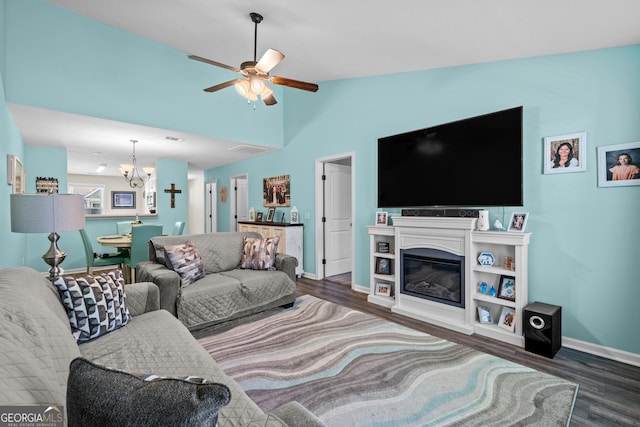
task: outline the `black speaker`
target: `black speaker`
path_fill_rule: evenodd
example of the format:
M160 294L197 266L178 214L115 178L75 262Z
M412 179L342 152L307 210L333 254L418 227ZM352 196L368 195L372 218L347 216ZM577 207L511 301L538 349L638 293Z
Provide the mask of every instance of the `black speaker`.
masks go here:
M553 358L561 346L561 307L539 302L535 302L524 308L524 322L523 322L525 342L525 350L534 353L550 358Z

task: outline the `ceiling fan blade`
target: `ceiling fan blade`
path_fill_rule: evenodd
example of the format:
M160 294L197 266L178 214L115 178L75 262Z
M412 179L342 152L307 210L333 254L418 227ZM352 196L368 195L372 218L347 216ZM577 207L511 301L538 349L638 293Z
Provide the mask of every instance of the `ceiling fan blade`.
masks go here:
M257 63L255 67L262 72L267 73L281 61L285 56L280 51L273 49L268 49L263 55Z
M316 92L319 88L317 84L300 81L276 76L269 77L269 81L275 84L314 92Z
M243 79L235 79L222 83L218 84L208 88L204 89L205 92L214 92L225 88L233 85L239 82L243 81Z
M265 105L269 106L277 104L277 101L273 95L273 93L269 93L271 94L261 96L262 99L265 104Z
M189 55L188 58L194 60L198 61L212 65L230 70L236 72L240 72L241 70L235 67L234 67L208 59L193 55Z

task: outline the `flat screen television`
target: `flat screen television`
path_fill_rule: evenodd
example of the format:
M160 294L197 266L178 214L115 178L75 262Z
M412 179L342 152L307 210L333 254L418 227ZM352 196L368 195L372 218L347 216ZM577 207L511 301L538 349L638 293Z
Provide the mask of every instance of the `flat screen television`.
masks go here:
M513 108L378 139L378 208L438 207L467 208L501 206L523 206L523 152L522 129L523 107Z

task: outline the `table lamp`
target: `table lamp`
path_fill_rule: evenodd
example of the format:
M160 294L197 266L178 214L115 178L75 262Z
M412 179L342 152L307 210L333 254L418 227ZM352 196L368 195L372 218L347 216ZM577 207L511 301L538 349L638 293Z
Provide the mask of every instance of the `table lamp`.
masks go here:
M22 194L10 194L11 231L19 233L49 233L48 237L51 243L50 248L42 257L47 264L51 266L48 276L52 279L63 271L58 267L66 257L65 253L59 250L57 243L60 238L58 232L78 230L85 227L84 199L82 195L66 194Z

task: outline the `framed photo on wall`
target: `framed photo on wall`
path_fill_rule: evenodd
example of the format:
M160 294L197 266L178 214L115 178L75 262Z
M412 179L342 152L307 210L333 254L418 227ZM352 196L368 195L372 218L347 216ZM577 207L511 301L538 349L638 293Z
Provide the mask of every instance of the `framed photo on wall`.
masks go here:
M111 191L111 209L136 209L136 191Z
M510 221L507 232L508 231L521 232L525 232L526 225L528 218L528 212L513 212Z
M586 163L587 151L586 132L575 133L544 138L544 174L580 172L586 171Z
M640 142L632 142L634 143L621 144L598 147L598 187L604 187L633 186L640 185Z
M266 207L290 207L290 175L282 175L273 177L265 178L263 180L263 205Z

